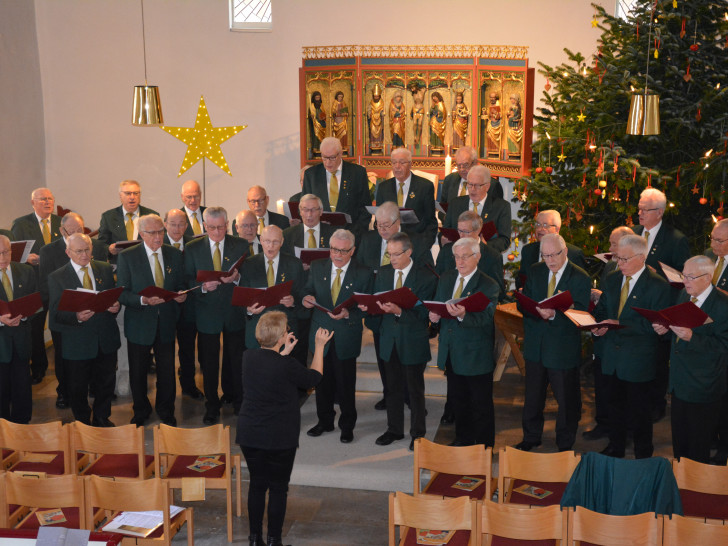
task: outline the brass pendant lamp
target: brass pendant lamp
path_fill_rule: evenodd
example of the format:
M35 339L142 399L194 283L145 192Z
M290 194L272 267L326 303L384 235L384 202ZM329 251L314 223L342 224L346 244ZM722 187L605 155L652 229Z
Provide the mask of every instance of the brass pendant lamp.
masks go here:
M158 86L147 86L147 74L146 53L145 30L143 0L141 0L142 26L144 58L144 85L138 85L134 87L132 121L132 125L136 126L147 127L159 126L163 125L163 117L161 107L161 103Z
M654 14L655 6L653 5L652 12L650 16L650 23L648 41L646 77L644 92L637 92L632 94L626 133L630 135L635 135L640 136L660 134L659 99L659 95L649 92L648 87L648 79L649 69L651 36L654 20Z

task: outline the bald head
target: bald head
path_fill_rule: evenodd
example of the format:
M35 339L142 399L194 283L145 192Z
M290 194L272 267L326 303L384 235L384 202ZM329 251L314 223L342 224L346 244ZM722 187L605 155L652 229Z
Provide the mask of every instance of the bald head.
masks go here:
M166 213L164 219L164 225L170 240L174 243L178 243L182 240L188 224L187 214L183 211L174 207Z
M235 228L238 236L250 242L253 242L257 236L258 222L256 215L250 210L242 210L236 215L235 222Z
M260 236L260 243L263 249L266 259L270 260L274 260L279 254L280 249L283 242L283 235L282 231L278 226L270 225L263 229Z
M186 208L195 213L199 209L201 201L201 189L196 180L188 180L182 185L181 194L181 198Z

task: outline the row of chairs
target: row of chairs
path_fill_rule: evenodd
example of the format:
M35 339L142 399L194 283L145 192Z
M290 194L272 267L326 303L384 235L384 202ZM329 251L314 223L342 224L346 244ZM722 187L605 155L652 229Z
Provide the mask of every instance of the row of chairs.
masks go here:
M572 451L556 453L538 453L521 451L507 446L499 451L498 478L493 478L492 449L481 446L453 447L433 443L424 438L415 440L414 459L414 495L430 495L444 497L466 496L479 500L491 500L496 487L498 492L498 502L534 506L559 505L568 481L582 458ZM685 458L672 461L672 468L679 490L685 516L710 520L728 520L728 468L700 463ZM516 491L525 484L551 492L547 497L539 498ZM472 490L463 489L454 485L464 476L484 481ZM422 477L429 471L429 479Z
M41 479L12 472L2 472L0 476L0 528L37 529L43 524L57 520L57 526L79 529L99 530L122 511L162 511L164 524L146 538L127 538L126 543L168 545L183 525L187 524L187 546L194 545L193 508L185 508L177 515L170 517L170 491L168 483L160 479L117 481L97 476L80 477L72 474L68 474ZM58 513L59 509L62 513L62 518Z
M530 544L571 546L577 542L608 546L683 546L689 544L728 544L728 526L707 523L676 515L671 518L649 513L630 516L618 516L599 514L582 507L563 509L555 505L534 509L523 506L496 503L489 500L481 501L465 497L453 498L417 497L398 492L389 495L389 546L418 544L417 536L443 535L448 531L455 531L446 543L450 546L510 544L514 541L526 541Z
M193 487L224 490L226 494L227 524L228 541L232 542L232 475L234 470L236 487L237 517L241 517L241 455L231 453L229 427L221 424L208 427L185 429L161 424L154 427L154 455L146 455L144 443L144 428L131 425L109 428L91 427L75 421L65 425L58 421L43 424L21 425L0 419L0 442L3 470L37 478L67 474L108 477L118 481L133 481L146 480L154 476L164 481L169 489L169 502L173 503L173 490ZM219 455L212 469L201 471L189 469L199 456Z

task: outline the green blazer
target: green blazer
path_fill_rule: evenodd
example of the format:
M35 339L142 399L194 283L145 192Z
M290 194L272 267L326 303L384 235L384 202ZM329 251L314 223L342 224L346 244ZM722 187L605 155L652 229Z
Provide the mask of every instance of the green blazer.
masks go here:
M66 252L66 243L64 239L60 238L41 248L39 254L39 286L45 305L47 305L49 296L48 291L48 276L53 272L69 262L70 260ZM96 239L92 239L92 255L94 260L99 261L107 261L108 255L108 246Z
M533 265L541 261L540 254L540 242L534 241L523 246L521 250L521 259L519 269L515 279L516 289L522 288L525 284L528 273ZM567 257L570 262L582 269L586 269L586 263L582 249L572 244L567 242Z
M203 214L206 207L200 206L198 210L197 218L201 228L204 234L203 218ZM190 238L194 237L194 233L189 217L188 218L187 226L185 231L184 236ZM187 210L183 207L179 209L187 214Z
M614 271L618 270L617 261L611 260L605 264L600 275L599 285L600 289L603 289L605 285L607 276ZM593 335L593 352L595 356L601 359L603 355L604 336L598 337Z
M414 210L420 222L415 225L403 225L402 229L408 233L415 232L423 235L430 245L434 244L438 229L437 219L435 215L435 200L433 184L429 180L411 173L410 187L402 207ZM377 187L375 199L376 203L380 204L390 201L397 203L398 182L394 177L380 183Z
M207 334L219 334L224 330L228 332L234 332L242 330L245 326L245 311L242 307L232 306L231 302L234 287L232 283L222 283L212 292L203 293L201 289L195 291L194 302L194 316L198 331ZM190 242L186 247L184 253L185 276L188 289L200 285L196 280L197 270L213 270L212 254L209 237L205 235ZM248 245L245 240L231 235L226 235L224 241L224 249L222 259L222 270L228 269L242 256L248 253Z
M648 253L646 261L647 265L653 266L664 279L664 275L658 262L662 262L682 272L685 261L691 256L688 240L683 233L665 222L664 217L662 224ZM639 225L631 227L637 235L642 235L644 231L644 226Z
M108 354L115 352L121 346L119 331L116 319L116 315L106 311L94 314L88 321L82 322L78 321L74 312L58 311L58 305L64 289L75 289L83 287L73 267L70 262L64 266L52 273L48 279L50 298L49 322L51 330L60 332L62 336L63 359L72 360L86 360L95 358L99 353ZM90 264L98 292L115 287L113 268L108 263L92 260Z
M12 242L15 240L12 231L4 229L0 229L0 235L4 235Z
M442 203L448 203L457 197L460 191L461 177L458 172L454 172L445 177L442 183L439 202ZM497 178L491 178L491 184L488 193L488 199L502 198L504 195L502 186L500 182Z
M286 253L291 255L295 255L295 247L303 248L307 247L308 235L307 229L303 223L289 227L283 231L284 241L281 250ZM319 248L328 248L331 235L339 228L322 222L320 226L319 240L318 242Z
M364 234L359 245L356 250L355 256L360 263L373 270L375 275L381 266L381 249L382 239L377 230L373 230ZM413 248L412 257L416 265L424 265L434 269L434 262L431 250L431 246L421 234L412 233L408 234L411 240Z
M542 363L545 368L568 369L579 367L581 363L581 333L563 313L557 312L553 320L541 320L524 311L524 330L523 355L526 360ZM585 271L569 261L555 289L555 293L570 291L575 309L585 311L589 308L591 285L589 276ZM543 261L531 266L523 294L537 301L545 299L547 295L550 271Z
M404 309L400 317L390 314L367 316L367 326L374 331L380 331L380 352L379 357L386 361L390 359L392 349L396 347L400 362L404 365L417 365L427 363L431 358L429 339L429 321L427 308L420 302L411 309ZM415 263L404 282L404 286L409 287L420 300L431 300L435 293L437 285L437 277L431 270L425 267L420 267ZM395 279L394 270L390 264L381 268L376 278L373 293L392 290L394 286Z
M314 307L309 335L309 347L313 348L315 344L315 334L319 327L334 331L335 344L337 357L342 360L353 359L359 356L361 349L363 328L362 323L363 314L356 305L349 308L349 319L334 320L326 313ZM330 309L336 307L331 298L332 268L331 259L315 260L311 265L307 282L302 295L313 295L319 304ZM353 257L342 280L337 302L342 303L356 292L363 293L370 293L373 285L373 277L370 269L360 264ZM324 352L325 356L328 351L331 343L327 343Z
M504 279L502 254L480 241L479 245L481 257L478 264L478 269L498 284L499 290L499 298L495 301L502 301L505 297L506 292ZM452 248L454 243L449 243L441 247L436 263L435 270L438 275L442 275L444 272L455 269L455 262Z
M301 261L296 257L280 252L278 268L275 283L279 284L292 280L293 282L291 294L294 298L294 306L290 308L278 304L263 311L274 310L282 311L287 315L289 328L297 335L297 319L301 306L301 301L305 280ZM243 264L241 271L242 278L240 282L241 286L257 288L267 287L267 264L265 255L261 253L246 260ZM255 329L262 313L258 315L247 315L245 307L240 307L246 318L246 348L258 348L259 345L255 336Z
M482 312L466 313L462 321L452 317L440 319L440 328L438 354L438 367L444 370L449 355L453 370L456 374L466 376L482 375L492 372L495 366L494 353L494 314L500 289L494 280L477 270L474 275L464 287L461 297L466 297L480 291L491 300L491 304ZM435 297L436 301L447 301L451 299L459 276L458 270L452 269L443 273L439 280Z
M98 239L108 246L119 241L123 241L127 240L124 212L122 205L108 210L103 213L101 217L99 229ZM139 216L150 214L159 214L152 209L139 205Z
M12 361L14 351L20 359L29 359L31 354L31 334L30 321L26 319L21 321L17 327L0 326L0 363L8 363ZM14 299L29 295L37 291L37 284L35 272L30 265L10 262ZM8 298L1 283L0 286L0 299L7 302Z
M142 305L140 291L155 284L153 271L149 261L144 243L127 249L119 254L117 273L117 285L124 288L119 300L126 308L124 315L124 335L130 342L140 345L153 345L158 330L161 343L173 343L176 336L176 325L180 312L180 305L173 300L156 306ZM168 245L162 245L160 249L164 264L164 289L176 292L185 288L184 267L182 252Z
M713 288L700 309L709 315L713 322L693 329L693 335L690 341L679 340L674 333L669 333L672 339L670 361L670 377L669 390L681 400L692 403L707 403L719 400L726 391L726 367L728 363L728 295ZM678 298L678 304L689 301L690 297L683 289Z
M716 286L724 290L728 290L728 268L725 268L722 275L718 280ZM719 259L709 247L703 254L709 257L717 264ZM728 260L728 256L726 256L726 260Z
M493 199L489 195L479 213L485 222L492 221L496 225L497 232L489 242L487 243L502 254L510 245L511 227L511 211L510 204L502 199ZM472 210L470 196L461 196L450 201L444 224L444 227L457 229L457 223L459 215L467 210Z
M27 215L16 218L13 223L11 230L15 241L28 240L36 240L30 252L38 254L41 248L45 245L42 233L36 217L35 212ZM51 213L50 221L51 242L61 238L60 227L61 217Z
M627 328L608 331L604 336L602 348L602 368L605 375L616 375L621 380L635 382L645 382L654 379L658 357L658 344L661 337L656 334L650 322L631 308L633 307L660 310L671 305L670 285L660 276L645 268L630 293L621 315L617 317L623 276L620 270L614 271L608 275L605 281L602 294L593 314L597 321L608 319L617 319Z

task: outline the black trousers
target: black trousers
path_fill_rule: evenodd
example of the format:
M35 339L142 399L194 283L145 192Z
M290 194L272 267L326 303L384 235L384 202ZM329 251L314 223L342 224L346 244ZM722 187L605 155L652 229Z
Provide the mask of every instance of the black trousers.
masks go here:
M332 339L324 360L323 375L321 382L316 386L316 403L318 422L327 428L333 426L335 415L334 403L338 402L340 409L340 414L338 425L341 430L352 431L358 418L355 404L356 374L356 358L341 360L336 354L336 342Z
M196 324L193 322L185 321L181 316L177 323L176 334L178 345L179 368L178 372L180 386L183 392L190 392L196 387L195 380L195 344L197 336Z
M45 344L44 334L45 324L48 310L44 308L42 311L31 317L29 321L31 326L31 344L32 348L30 368L32 376L42 378L46 373L48 366L48 362Z
M89 386L92 385L95 395L93 403L93 422L102 422L110 417L112 398L114 393L117 358L117 352L107 354L99 353L94 359L80 360L64 360L67 364L67 383L72 411L75 419L86 424L92 424L91 414L92 410L88 404L88 398Z
M15 423L27 424L31 421L32 413L32 394L31 375L28 358L20 358L13 346L13 354L10 362L0 362L0 417Z
M218 392L220 373L220 334L209 334L198 332L198 342L199 356L203 377L203 387L206 400L206 408L208 412L219 414L221 404ZM242 375L242 358L244 350L244 330L222 332L222 349L230 363L232 374L228 386L232 386L234 406L239 408L242 403L243 394Z
M175 345L173 339L167 342L160 341L159 327L152 345L140 345L127 340L129 367L130 388L132 395L134 416L145 420L151 413L152 408L148 398L147 377L150 360L150 355L153 351L156 364L156 390L155 409L160 419L165 420L174 418L174 409L176 393L175 366Z
M671 415L672 440L674 457L679 459L685 457L701 463L710 464L710 450L714 432L718 422L721 405L721 400L703 403L693 403L682 400L673 394L672 396Z
M651 399L651 411L664 411L666 404L666 396L669 380L669 362L671 346L670 336L666 336L666 339L660 339L657 346L657 359L656 376L650 385L649 395Z
M67 365L62 356L62 336L60 332L56 331L51 331L51 335L54 348L54 358L55 376L58 383L56 390L58 395L68 399L70 395L68 391L67 382Z
M241 446L249 470L250 480L248 499L248 515L251 535L263 536L262 525L266 501L266 492L268 492L268 537L281 538L286 511L288 486L296 453L296 448L281 450L268 450Z
M410 401L410 437L415 438L424 437L426 432L425 415L424 374L426 363L411 365L403 365L399 358L396 347L393 347L389 360L385 364L388 388L386 397L387 411L388 431L396 435L404 435L404 385L407 385Z
M495 429L493 394L493 373L470 376L461 375L451 372L448 378L448 388L452 387L452 403L455 415L455 424L456 440L467 445L483 444L487 447L494 447Z
M580 393L579 368L563 369L546 368L539 362L526 360L526 379L525 398L522 422L525 441L537 443L541 441L543 431L544 419L543 412L545 405L547 390L550 383L553 394L558 404L558 410L555 429L557 447L561 450L569 450L573 447L580 417Z
M653 453L653 429L651 416L650 381L644 382L633 382L621 380L615 375L608 375L609 409L609 420L610 424L609 445L620 451L624 451L626 443L626 434L628 429L633 430L634 448L635 458L650 458Z
M389 388L386 376L386 362L379 356L380 352L380 336L378 332L373 332L373 337L377 359L377 363L379 372L383 387L383 397L386 401L389 389ZM410 402L409 394L406 382L402 381L404 403L409 406Z
M594 361L594 384L595 418L597 425L608 432L609 428L609 424L608 409L609 405L608 382L607 376L602 373L602 363L600 358L595 356Z

